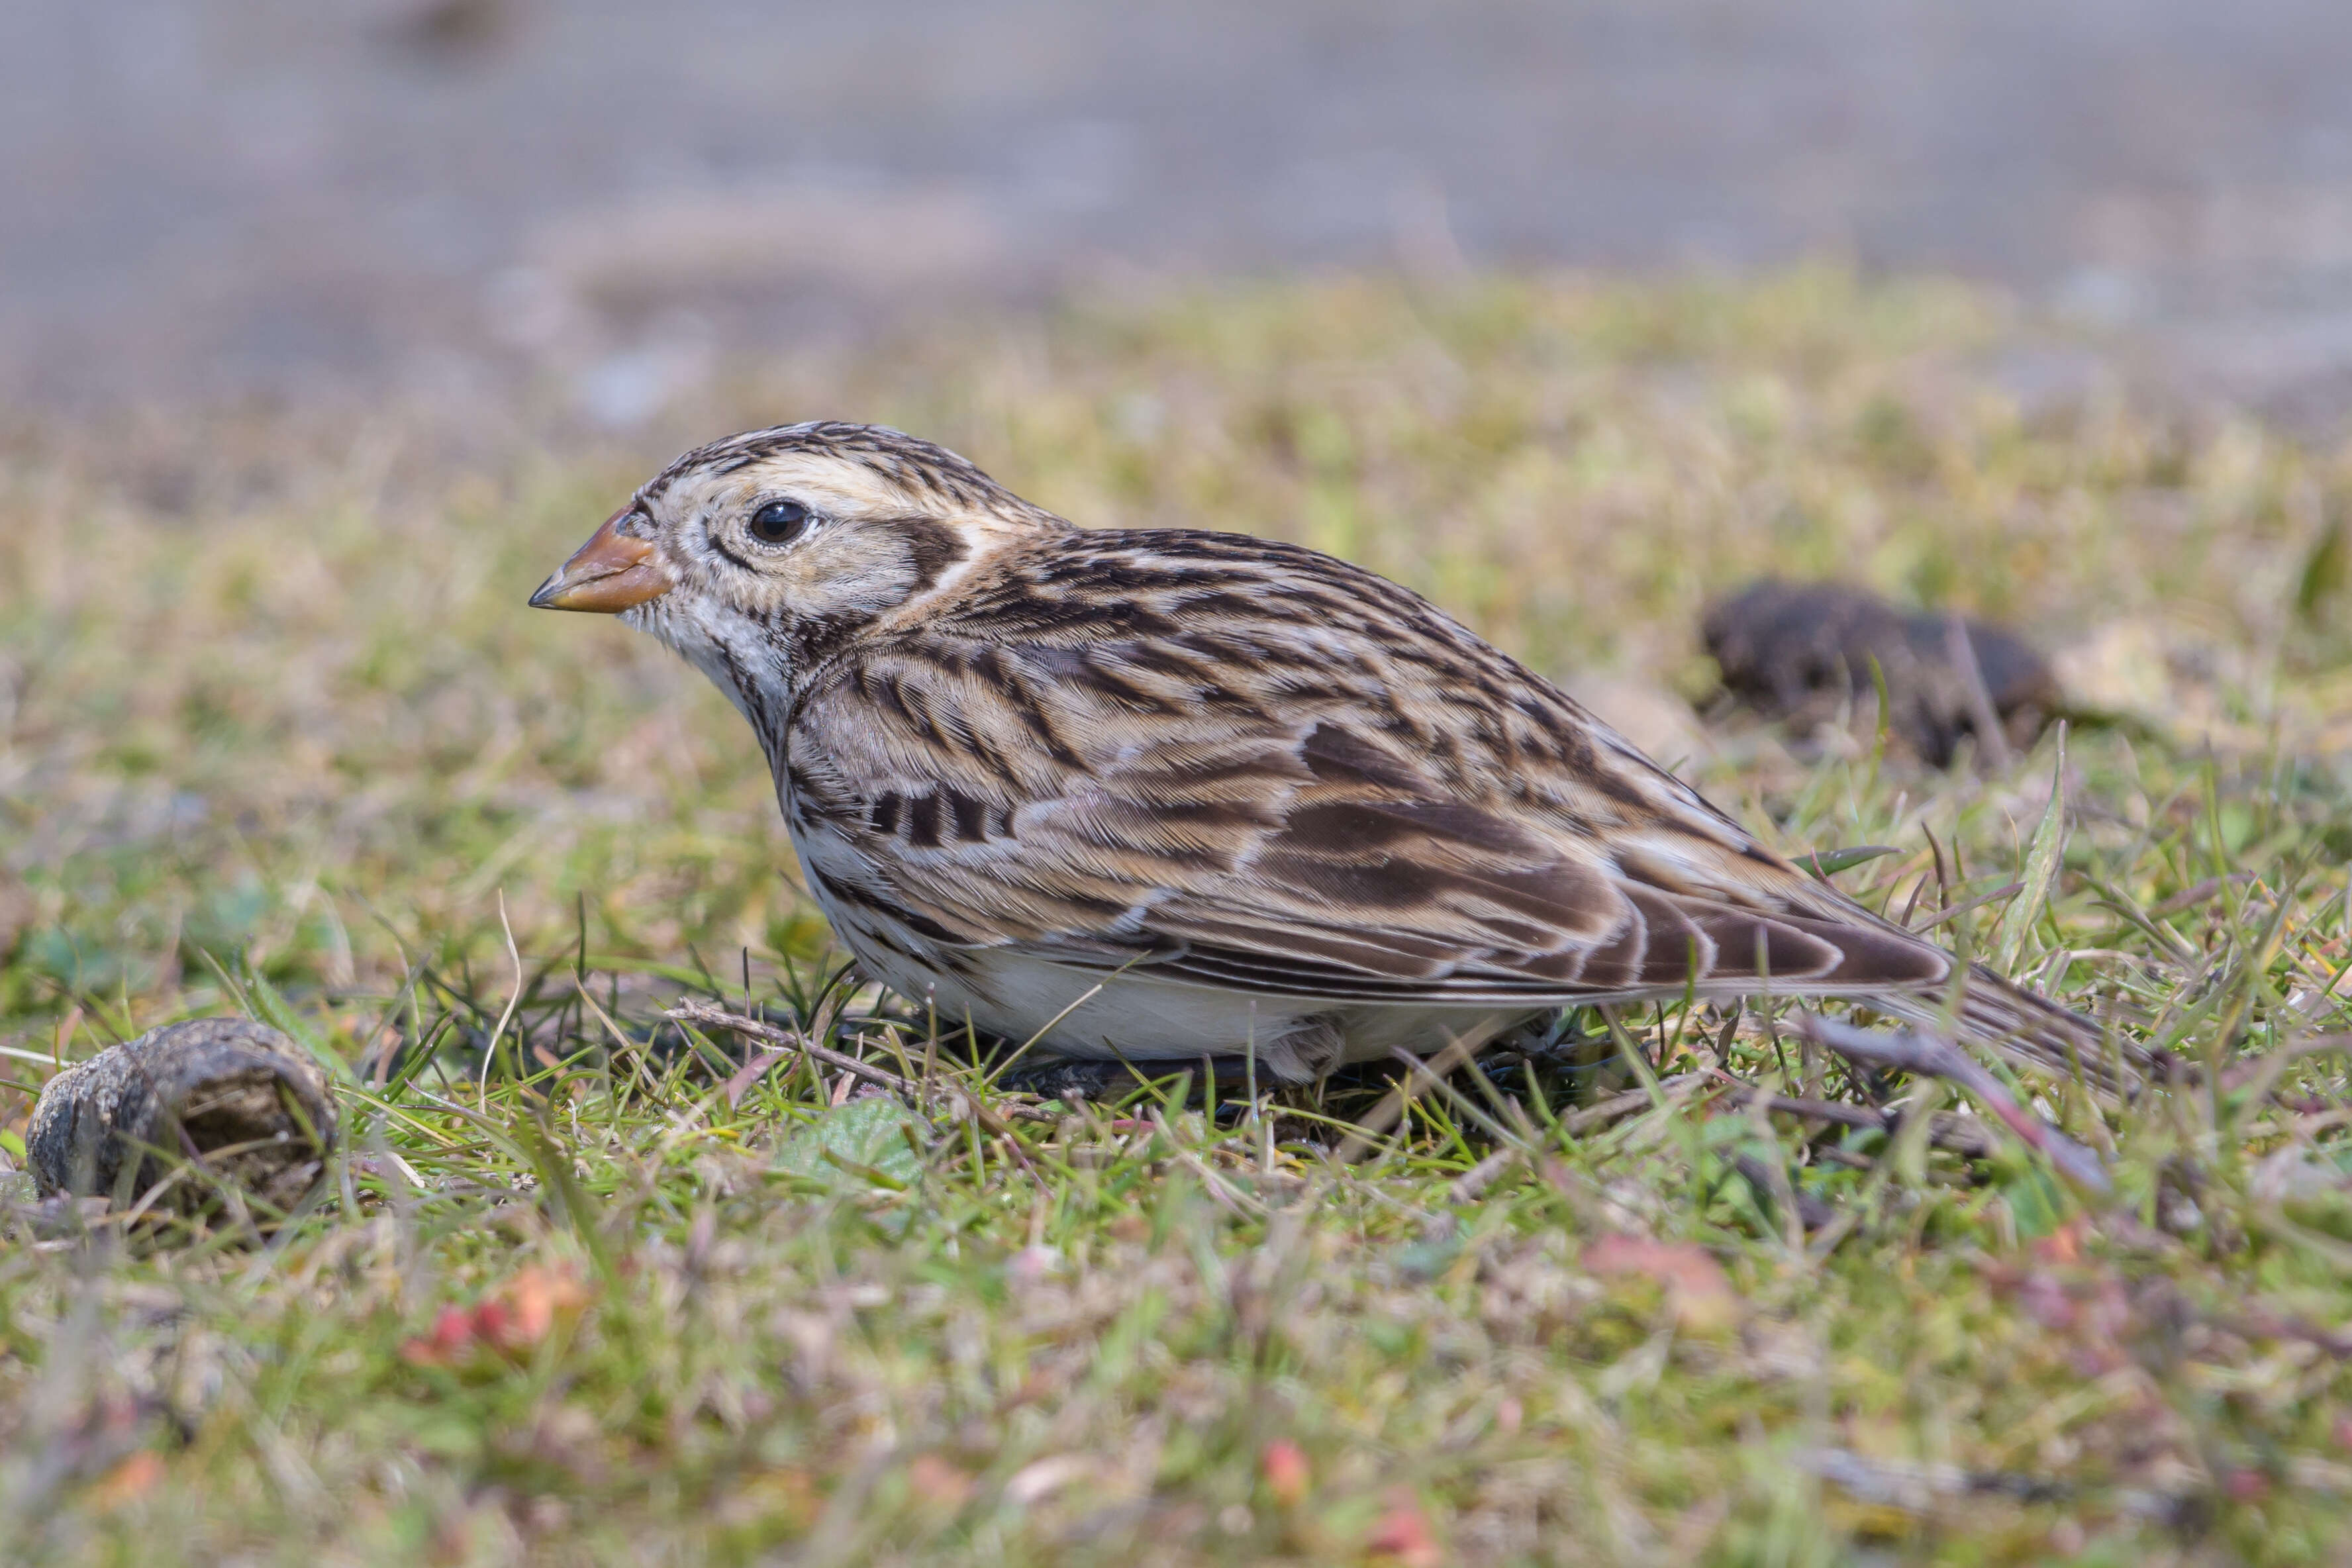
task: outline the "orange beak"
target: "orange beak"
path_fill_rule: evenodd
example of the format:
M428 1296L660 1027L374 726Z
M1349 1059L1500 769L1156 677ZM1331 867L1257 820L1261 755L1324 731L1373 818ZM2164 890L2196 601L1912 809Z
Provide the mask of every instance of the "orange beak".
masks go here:
M668 570L662 564L649 542L617 532L616 524L630 513L626 508L608 519L530 598L530 607L614 614L656 598L676 584Z

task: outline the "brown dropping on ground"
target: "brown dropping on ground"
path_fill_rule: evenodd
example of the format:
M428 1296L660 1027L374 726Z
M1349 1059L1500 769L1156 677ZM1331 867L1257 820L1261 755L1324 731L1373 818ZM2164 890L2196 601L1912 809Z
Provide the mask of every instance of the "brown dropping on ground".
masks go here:
M1864 591L1830 584L1794 584L1765 579L1714 603L1704 615L1703 636L1728 691L1767 713L1811 728L1849 710L1866 716L1875 711L1879 681L1885 682L1890 732L1933 766L1949 763L1962 736L1974 737L1978 756L1996 759L2030 745L2059 704L2059 689L2047 661L2020 637L2000 628L1944 614L1905 612Z
M34 1110L25 1142L40 1195L121 1195L129 1166L128 1196L142 1197L193 1158L200 1168L181 1175L159 1205L187 1214L213 1205L228 1184L279 1212L293 1207L317 1182L337 1139L338 1115L329 1082L321 1069L286 1036L242 1018L208 1018L167 1025L67 1068L47 1084Z

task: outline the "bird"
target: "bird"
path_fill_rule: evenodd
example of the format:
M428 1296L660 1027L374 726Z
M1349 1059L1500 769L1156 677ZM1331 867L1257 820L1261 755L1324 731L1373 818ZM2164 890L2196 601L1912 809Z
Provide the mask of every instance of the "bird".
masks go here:
M1874 913L1770 847L1574 700L1416 594L1365 569L1297 544L1206 529L1081 527L1019 497L953 451L881 426L817 420L745 432L692 449L646 481L530 598L532 607L613 614L697 666L748 720L766 756L804 883L865 973L937 1020L1023 1044L1047 1062L1172 1066L1235 1058L1283 1085L1397 1054L1470 1050L1566 1008L1687 997L1855 998L1887 1016L1951 1031L2011 1065L2127 1096L2152 1074L2152 1053Z

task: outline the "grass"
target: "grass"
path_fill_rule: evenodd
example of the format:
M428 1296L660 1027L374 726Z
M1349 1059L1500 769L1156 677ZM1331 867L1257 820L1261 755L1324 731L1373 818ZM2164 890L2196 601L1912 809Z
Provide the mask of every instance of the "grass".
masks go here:
M2063 398L2034 392L2048 330L1969 289L1805 271L1745 285L1488 281L1438 294L1351 279L1206 293L751 365L641 439L594 438L551 416L483 444L423 409L16 428L0 464L0 1118L12 1138L52 1066L177 1016L246 1009L331 1058L344 1088L347 1144L321 1201L257 1246L246 1232L15 1231L0 1253L0 1540L17 1562L2309 1562L2352 1548L2352 1092L2337 1047L2352 1023L2352 617L2344 573L2352 461L2095 376ZM2092 1200L2011 1146L1967 1161L1924 1141L1740 1108L1723 1073L1784 1093L1957 1109L1938 1087L1849 1077L1758 1017L1666 1005L1416 1099L1398 1131L1352 1165L1328 1158L1328 1121L1361 1112L1374 1088L1285 1105L1160 1088L1116 1109L1020 1110L913 1019L837 992L751 737L700 678L612 625L521 612L526 592L656 462L717 430L820 412L885 419L950 441L1031 497L1093 523L1193 521L1304 539L1398 575L1549 672L1592 679L1681 746L1686 773L1783 847L1898 846L1839 878L1866 901L1926 912L2022 879L2053 788L2051 742L2001 776L1929 772L1861 740L1695 721L1697 604L1753 573L1828 574L2011 619L2111 714L2072 733L2045 893L1986 901L1940 928L2079 1007L2117 1016L2203 1067L2202 1082L2107 1112L2057 1089L2039 1107L2102 1154L2117 1196ZM934 1086L911 1107L792 1065L731 1084L746 1047L659 1018L688 993L827 1024L833 1043Z

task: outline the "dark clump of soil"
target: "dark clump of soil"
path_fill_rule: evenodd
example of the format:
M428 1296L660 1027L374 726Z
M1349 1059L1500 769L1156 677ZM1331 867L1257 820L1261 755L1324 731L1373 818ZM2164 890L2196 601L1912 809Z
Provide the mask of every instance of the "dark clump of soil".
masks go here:
M1997 759L2031 743L2058 706L2058 687L2048 663L2023 640L2003 629L1948 614L1905 612L1865 592L1831 584L1791 584L1769 580L1756 583L1709 606L1702 632L1727 691L1771 716L1811 727L1847 712L1874 714L1883 682L1889 731L1927 763L1941 767L1951 761L1962 736L1974 737L1979 757Z
M317 1181L337 1138L337 1113L330 1085L321 1069L283 1034L240 1018L207 1018L164 1026L66 1069L46 1086L27 1129L26 1152L40 1194L136 1199L181 1172L164 1200L176 1212L192 1213L216 1202L224 1187L232 1186L282 1212L299 1201Z

